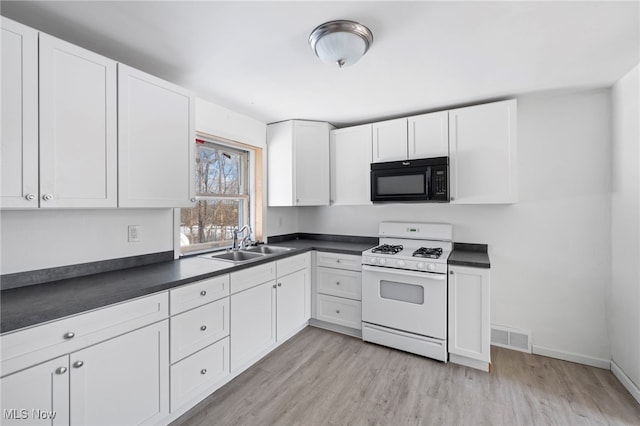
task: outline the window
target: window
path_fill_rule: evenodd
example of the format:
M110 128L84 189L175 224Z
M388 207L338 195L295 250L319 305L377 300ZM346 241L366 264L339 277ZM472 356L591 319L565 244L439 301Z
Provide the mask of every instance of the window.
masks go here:
M195 207L181 209L180 237L181 253L186 253L231 246L234 229L250 222L249 167L250 151L226 145L214 140L197 139L195 176L197 201Z

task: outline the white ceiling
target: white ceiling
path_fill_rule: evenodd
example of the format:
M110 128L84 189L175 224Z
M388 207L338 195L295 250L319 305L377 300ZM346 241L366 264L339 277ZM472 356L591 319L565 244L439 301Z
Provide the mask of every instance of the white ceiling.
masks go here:
M2 15L194 90L198 96L267 123L293 118L321 120L340 125L369 121L539 91L609 86L640 61L640 2L316 2L108 1L104 2L2 1ZM370 27L374 35L374 45L360 62L342 70L320 62L306 44L310 32L320 23L336 19L351 19Z

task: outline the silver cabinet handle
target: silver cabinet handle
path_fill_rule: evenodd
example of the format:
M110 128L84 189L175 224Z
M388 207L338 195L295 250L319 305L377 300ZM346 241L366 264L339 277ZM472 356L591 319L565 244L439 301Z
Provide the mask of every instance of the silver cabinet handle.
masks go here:
M340 310L336 310L336 313L339 314L340 314Z
M455 201L455 197L450 197L450 201Z
M190 200L191 202L195 202L196 200L196 198L191 198Z
M204 290L200 292L201 297L202 296L206 296L207 292Z
M449 274L452 275L454 274L454 271L450 271Z
M339 280L338 282L337 280L336 285L338 285L339 287L340 283Z
M342 260L338 259L337 258L336 263L341 263L341 261Z
M202 325L200 328L201 331L205 331L207 328L207 326L206 325Z
M84 364L84 362L82 361L77 361L73 363L73 367L75 368L79 368L83 366Z
M25 196L26 200L31 201L32 201L36 198L35 194L30 193Z
M277 286L280 287L282 286L282 283L278 283Z
M277 287L276 283L275 285L274 283L272 287L275 289Z
M63 335L64 340L65 339L71 339L75 337L75 333L73 332L68 332Z
M203 375L205 375L207 372L207 370L205 369L203 369L199 372Z
M60 367L55 370L55 372L56 374L61 375L66 373L67 369L66 367Z
M46 195L42 195L44 196L42 197L44 201L49 201L53 199L53 195L49 194L44 194Z

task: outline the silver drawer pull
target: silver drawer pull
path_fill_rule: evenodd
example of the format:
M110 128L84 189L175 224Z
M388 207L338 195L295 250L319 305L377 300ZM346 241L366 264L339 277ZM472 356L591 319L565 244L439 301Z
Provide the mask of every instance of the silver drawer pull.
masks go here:
M337 258L336 263L341 263L341 261L342 260L338 259Z
M30 193L28 194L27 194L25 198L27 199L25 200L32 201L36 198L35 194Z
M340 283L339 280L338 282L337 280L336 285L338 285L339 287Z
M207 329L206 325L202 325L200 328L201 331L205 331Z
M73 363L73 367L75 368L79 368L83 366L84 364L84 362L82 361L77 361Z
M203 289L200 293L201 296L206 296L207 292L204 290Z
M276 283L275 285L274 283L272 287L275 289L277 287Z
M205 375L207 372L207 370L205 369L203 369L199 372L203 375Z
M67 369L66 367L60 367L55 370L55 372L56 374L61 375L66 373Z
M336 313L339 314L340 314L340 310L336 310Z
M280 287L282 286L282 283L278 283L277 286Z
M75 337L75 333L73 332L68 332L63 335L64 340L65 339L73 339L71 338Z

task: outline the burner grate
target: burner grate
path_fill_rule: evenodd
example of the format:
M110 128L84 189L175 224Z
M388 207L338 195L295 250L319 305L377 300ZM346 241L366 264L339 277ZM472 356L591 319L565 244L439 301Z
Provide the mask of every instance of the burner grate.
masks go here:
M403 250L403 246L401 245L394 245L384 244L379 246L372 249L371 250L372 253L393 254L396 254Z
M442 248L429 248L421 247L415 251L412 255L413 257L432 258L436 259L440 257L441 256L443 251Z

